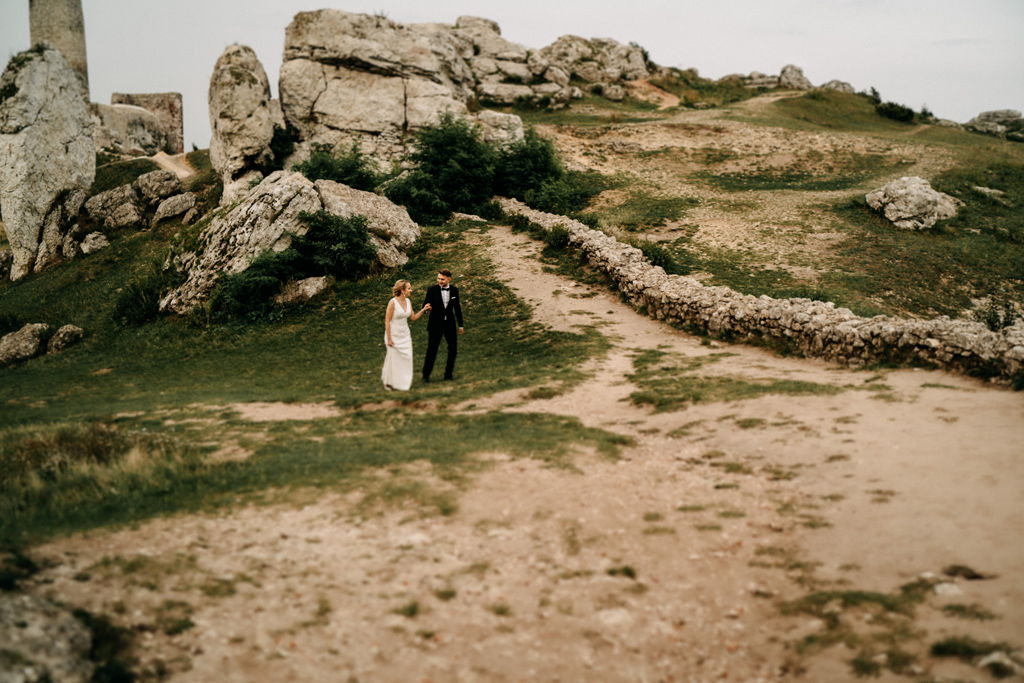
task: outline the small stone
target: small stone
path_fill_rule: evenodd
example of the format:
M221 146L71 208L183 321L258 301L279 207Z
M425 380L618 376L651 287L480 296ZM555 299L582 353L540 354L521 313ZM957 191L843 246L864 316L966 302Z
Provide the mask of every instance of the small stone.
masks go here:
M79 342L85 336L85 332L82 328L68 324L61 327L50 340L47 349L48 354L59 352Z
M90 254L105 248L109 246L109 241L103 233L98 232L94 232L85 236L80 245L80 248L83 254Z

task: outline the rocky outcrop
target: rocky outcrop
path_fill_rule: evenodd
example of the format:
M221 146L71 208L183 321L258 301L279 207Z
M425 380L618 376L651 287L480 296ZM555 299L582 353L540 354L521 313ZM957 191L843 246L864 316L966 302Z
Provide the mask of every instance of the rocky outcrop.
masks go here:
M983 112L964 124L966 128L973 131L996 136L1009 138L1018 141L1024 141L1024 120L1019 110L1004 109Z
M156 170L143 174L131 183L116 187L93 196L85 202L85 213L93 220L110 229L135 227L142 228L149 225L146 215L152 213L155 208L158 214L164 200L180 192L182 188L180 181L172 171ZM195 205L195 196L187 192L191 196L192 205ZM167 213L164 218L179 214ZM182 211L189 210L187 206Z
M809 90L814 88L813 84L805 77L801 68L794 65L787 65L780 71L778 87L783 89L800 90Z
M778 299L741 294L726 287L709 287L688 276L667 275L662 268L650 264L640 250L567 217L535 211L517 200L497 198L506 214L521 216L544 229L560 226L568 229L570 246L579 250L591 266L607 274L630 303L655 318L683 326L693 326L717 335L726 334L738 338L779 339L806 354L853 365L877 361L923 362L955 371L1024 379L1024 322L994 333L981 323L950 319L917 320L883 316L864 318L828 302L805 299Z
M163 150L169 154L179 154L184 152L183 121L182 94L174 92L161 93L113 93L111 97L111 105L131 105L145 109L153 114L160 123L166 142Z
M160 308L180 313L189 311L207 296L222 275L243 272L260 255L268 250L281 251L289 247L292 234L304 235L309 228L300 218L300 213L324 210L339 216L364 215L368 221L371 239L381 264L390 267L406 263L405 251L419 238L419 228L408 216L406 210L373 193L359 191L331 181L321 180L313 183L299 173L279 171L270 175L236 205L213 219L198 236L198 247L193 251L176 256L170 265L183 275L184 281L161 299Z
M197 196L192 192L186 192L184 193L175 195L163 200L159 205L152 219L151 224L156 225L159 221L184 214L197 205Z
M778 87L779 83L779 76L768 75L758 71L753 71L747 77L742 77L744 85L749 88L767 88L772 89Z
M59 681L69 683L84 683L93 679L94 666L88 657L93 638L88 629L68 611L45 599L32 595L17 593L0 593L0 658L0 680L15 682Z
M12 57L0 81L0 196L6 233L14 254L10 278L16 281L31 272L40 270L65 255L65 242L95 174L95 152L91 134L91 123L82 85L75 73L57 50L41 46Z
M622 44L608 38L596 38L589 40L573 35L565 35L538 51L537 57L548 65L556 67L568 75L589 83L604 83L642 79L649 75L643 51L639 46Z
M865 198L870 207L880 212L897 227L910 230L921 230L933 227L937 221L954 217L957 212L957 206L963 204L960 200L947 194L934 190L926 179L916 177L903 177L888 183L884 187L867 194Z
M108 105L92 103L90 107L93 129L93 138L95 149L109 154L128 157L137 156L150 156L168 148L167 132L163 123L155 114L141 107L125 104Z
M0 368L8 365L34 357L41 351L44 337L50 327L44 323L30 323L15 332L7 334L0 338Z
M221 205L230 204L245 195L251 185L263 179L263 171L274 157L269 147L273 134L270 89L266 74L254 51L249 47L235 44L227 48L218 59L211 77L208 95L211 132L210 151L211 164L221 177L224 188Z
M71 324L67 324L59 328L47 344L47 354L57 353L79 342L84 338L85 332L82 328Z
M330 278L325 276L312 277L286 283L283 287L281 292L273 297L275 303L288 305L306 302L318 296L330 287Z
M824 90L830 90L850 94L855 94L855 89L851 84L847 82L839 80L831 80L818 87Z

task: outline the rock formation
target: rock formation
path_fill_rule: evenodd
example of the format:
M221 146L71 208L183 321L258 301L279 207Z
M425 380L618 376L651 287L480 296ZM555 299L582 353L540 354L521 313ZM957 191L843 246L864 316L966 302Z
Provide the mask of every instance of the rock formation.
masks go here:
M957 212L957 206L963 203L956 198L933 189L926 179L916 177L903 177L888 183L884 187L867 194L865 198L870 207L880 212L897 227L912 230L930 229L937 221L954 217Z
M42 323L33 323L25 325L18 330L0 337L0 367L8 365L34 357L42 350L43 338L50 326Z
M69 251L65 244L72 225L95 175L95 156L89 112L80 80L59 51L47 46L40 46L14 56L0 80L0 200L6 232L13 251L11 279L16 280L53 262Z
M195 196L191 193L180 194L182 189L181 182L173 172L164 170L156 170L143 174L131 183L119 186L97 194L87 200L84 207L88 217L109 229L126 228L130 227L143 228L149 225L148 215L155 212L158 214L163 203L187 195L191 195L191 205L173 213L166 207L160 219L154 218L152 222L179 214L195 205ZM177 202L188 203L187 198Z
M780 71L778 88L797 90L810 90L815 86L805 77L801 68L794 65L787 65Z
M139 94L113 93L111 97L111 105L125 104L140 107L152 113L159 122L166 141L163 150L169 154L179 154L184 152L183 119L182 94L174 92L165 93L143 93Z
M119 156L131 157L138 156L150 156L169 147L165 125L154 113L138 106L123 104L106 105L93 102L90 106L93 129L93 139L96 151Z
M832 90L849 94L855 94L855 89L851 84L847 82L833 79L820 86L820 89L827 90Z
M314 183L301 174L278 171L268 176L234 207L213 219L198 236L199 247L194 251L177 255L170 265L184 276L184 281L161 299L160 308L180 313L189 311L207 296L222 275L243 272L260 255L268 250L282 251L290 245L292 234L305 234L309 229L299 214L324 210L339 216L366 215L378 260L385 266L396 266L408 261L404 253L419 237L419 228L409 217L405 209L376 194L355 190L331 181L321 180Z
M50 44L62 54L81 81L84 97L88 102L89 92L84 22L81 0L30 0L29 5L30 39L33 46L45 43Z
M1020 111L1007 109L982 112L964 125L967 129L986 134L1002 137L1017 141L1024 141L1024 120Z
M553 44L541 49L536 55L542 65L546 63L548 69L553 66L569 76L591 83L605 83L634 80L645 78L649 75L642 47L631 45L627 46L607 38L597 38L588 40L572 35L560 36Z
M222 204L226 205L241 198L252 184L263 179L263 170L273 158L269 145L273 136L273 125L269 82L261 64L251 48L237 44L228 47L217 60L209 87L209 115L211 128L210 155L211 164L221 176L224 187Z

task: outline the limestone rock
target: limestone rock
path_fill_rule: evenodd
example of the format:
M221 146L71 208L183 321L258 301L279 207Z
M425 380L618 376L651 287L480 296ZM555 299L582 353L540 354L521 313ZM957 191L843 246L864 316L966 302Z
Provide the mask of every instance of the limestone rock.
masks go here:
M185 313L209 293L221 275L242 272L261 254L266 250L282 251L290 245L290 233L305 234L307 227L298 215L304 211L314 212L322 209L322 204L311 182L299 173L279 171L267 177L235 206L211 221L201 234L199 250L179 255L173 264L178 270L186 275L186 280L162 298L159 309Z
M899 228L917 230L931 228L937 221L954 217L961 202L954 197L934 190L926 180L917 176L901 178L888 183L884 187L867 194L865 198L870 207L882 213Z
M855 89L851 84L847 82L839 80L831 80L820 86L820 89L828 90L832 90L849 94L855 94Z
M475 118L480 125L483 139L488 142L504 145L522 141L525 135L524 125L521 118L515 115L502 113L490 110L483 110L477 114Z
M169 147L165 124L152 112L141 107L127 104L106 105L92 102L90 109L93 131L93 141L95 149L126 156L150 156Z
M138 226L144 225L144 221L139 194L133 185L127 184L100 193L88 199L85 203L85 209L90 218L102 223L107 228L118 228Z
M498 105L511 105L520 100L532 100L534 95L533 91L529 86L498 82L488 82L479 85L478 90L481 101Z
M1024 122L1020 111L1009 109L982 112L965 124L968 129L992 135L1005 135L1012 130L1019 130Z
M605 87L603 94L609 100L619 102L624 101L626 93L624 88L617 84L612 84Z
M377 253L377 260L383 265L390 268L405 264L409 260L405 253L420 237L420 227L410 218L406 209L375 193L358 190L329 180L319 180L314 184L323 204L324 210L342 217L357 215L366 217L372 243Z
M163 93L112 93L111 98L111 105L125 104L140 107L152 113L158 121L166 142L162 149L169 154L179 154L184 152L182 94L174 92Z
M5 655L0 661L0 681L57 681L71 683L84 683L92 679L94 666L88 657L93 639L88 629L69 612L42 598L33 595L14 593L0 593L0 642Z
M57 260L69 229L83 202L95 176L95 155L89 114L81 81L59 51L43 45L12 57L0 81L0 200L6 232L13 251L10 279L17 280L34 270L38 271Z
M103 249L109 246L109 241L103 233L98 232L94 232L85 236L79 247L82 253L87 255Z
M634 45L624 45L608 38L596 38L588 40L572 34L559 37L555 42L539 51L537 55L551 65L555 65L571 76L575 76L587 82L600 82L643 79L649 75L642 48Z
M365 153L380 160L396 160L406 152L407 131L436 123L445 111L460 115L467 113L465 103L473 92L474 74L463 56L466 46L451 27L436 25L403 25L382 17L330 9L298 13L287 28L280 80L281 107L286 121L298 130L307 148L316 143L345 148L357 141Z
M192 192L185 192L165 199L160 203L152 220L153 225L164 219L184 214L195 206L197 201L196 195Z
M752 88L777 88L779 85L779 77L767 75L761 72L755 71L742 78L745 87Z
M212 220L199 236L200 249L177 256L172 265L184 275L184 282L162 297L159 308L184 314L205 298L222 275L243 272L261 254L267 250L282 251L290 246L292 235L304 235L309 228L299 217L300 213L324 210L342 217L361 215L367 218L371 241L377 252L377 260L387 268L403 264L408 260L404 252L418 240L420 231L405 209L374 193L360 191L332 181L322 180L313 183L301 174L278 171L267 177L235 206Z
M270 90L268 78L254 51L249 47L235 44L228 47L216 62L208 90L209 113L211 129L210 156L211 164L221 176L224 187L221 204L226 205L238 200L246 193L252 182L262 179L262 169L274 158L269 146L273 133L273 121L270 104Z
M780 88L794 90L809 90L814 88L813 84L805 77L801 68L794 65L787 65L780 71L778 86Z
M67 324L59 328L58 330L50 340L47 347L47 353L50 354L59 352L79 342L85 336L85 331L81 328L71 324Z
M0 340L0 367L31 358L39 354L42 344L42 337L50 327L42 323L31 323L25 325L17 331L3 336Z
M132 185L137 191L142 201L149 206L157 205L162 199L181 192L182 186L175 172L159 169L141 175L133 181Z
M309 301L328 289L330 285L330 278L325 276L313 277L286 283L281 292L274 297L275 302L281 304L294 304Z

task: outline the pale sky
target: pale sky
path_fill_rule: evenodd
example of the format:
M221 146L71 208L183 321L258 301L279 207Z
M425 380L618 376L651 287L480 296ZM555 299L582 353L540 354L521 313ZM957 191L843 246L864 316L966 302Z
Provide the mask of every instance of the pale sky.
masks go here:
M275 95L286 27L296 12L330 7L364 13L381 13L400 23L453 23L460 14L482 16L499 22L504 37L532 49L544 47L565 33L640 43L657 64L695 69L708 78L754 71L777 74L785 64L797 64L815 85L834 79L849 81L859 92L875 86L884 98L918 110L925 104L938 116L962 122L985 110L1024 107L1024 0L634 0L630 2L447 0L352 0L345 3L327 0L83 0L92 101L108 103L112 92L134 93L176 91L184 95L186 146L208 147L207 88L214 63L225 47L236 42L253 47L267 72ZM28 0L0 0L0 58L6 59L29 46Z

